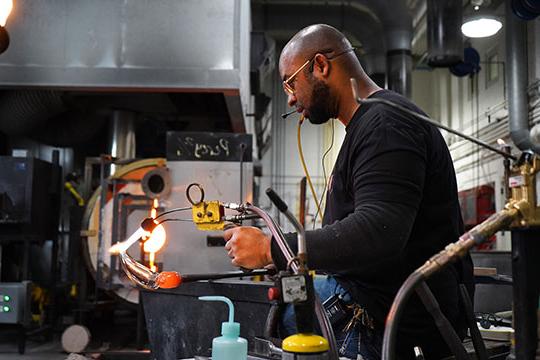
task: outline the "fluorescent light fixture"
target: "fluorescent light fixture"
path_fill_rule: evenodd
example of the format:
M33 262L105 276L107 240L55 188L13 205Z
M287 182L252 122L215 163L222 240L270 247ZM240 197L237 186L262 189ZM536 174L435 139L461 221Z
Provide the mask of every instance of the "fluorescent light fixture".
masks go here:
M464 35L470 38L480 38L489 37L495 35L502 27L502 22L497 19L493 17L485 16L477 16L469 19L465 21L461 27L461 30Z

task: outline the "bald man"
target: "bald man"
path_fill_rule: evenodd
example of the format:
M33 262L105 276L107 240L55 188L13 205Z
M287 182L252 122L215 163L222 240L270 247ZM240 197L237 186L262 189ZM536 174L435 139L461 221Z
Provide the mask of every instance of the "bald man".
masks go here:
M351 92L350 77L358 80L360 97L386 99L423 114L421 110L399 94L380 88L365 74L349 42L342 33L330 26L319 24L302 29L285 46L279 59L279 69L289 104L315 124L322 124L335 117L345 126L346 134L330 179L322 228L306 232L309 267L328 274L326 279L316 281L315 288L323 300L337 294L341 301L363 309L365 316L345 334L343 322L334 326L342 356L356 359L358 353L366 360L380 358L385 319L393 299L404 280L431 256L458 239L463 230L454 169L448 149L439 131L434 127L382 104L358 105ZM449 351L431 318L417 297L413 296L406 308L398 332L398 348L400 359L414 358L414 346L421 346L427 359L438 359L448 355ZM225 232L226 248L233 265L251 268L259 268L273 263L279 268L285 268L284 259L269 237L255 227L238 227ZM472 293L472 264L469 259L442 271L431 278L428 284L439 302L442 310L460 336L464 336L464 323L459 306L459 283L466 283ZM296 234L289 234L287 239L292 249L296 252ZM290 332L294 332L294 325L286 315L284 325Z

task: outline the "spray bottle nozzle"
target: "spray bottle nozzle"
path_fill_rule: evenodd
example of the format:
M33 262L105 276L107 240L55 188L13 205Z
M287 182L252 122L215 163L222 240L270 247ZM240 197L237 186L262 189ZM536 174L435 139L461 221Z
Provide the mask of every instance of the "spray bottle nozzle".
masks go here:
M220 301L224 302L228 305L229 309L229 315L228 322L222 322L222 335L227 336L238 337L240 333L240 324L234 321L234 306L232 302L229 298L222 296L202 296L197 299L205 301Z

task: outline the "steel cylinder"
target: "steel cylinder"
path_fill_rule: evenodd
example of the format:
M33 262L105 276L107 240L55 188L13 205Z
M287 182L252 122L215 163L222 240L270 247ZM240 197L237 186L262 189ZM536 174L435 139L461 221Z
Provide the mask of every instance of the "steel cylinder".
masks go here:
M392 50L387 53L387 82L388 88L410 98L411 94L411 79L412 59L410 50Z
M449 0L445 1L435 0L427 0L427 28L428 50L428 65L435 67L448 67L463 61L463 55L464 49L463 42L463 38L460 30L463 17L462 0Z

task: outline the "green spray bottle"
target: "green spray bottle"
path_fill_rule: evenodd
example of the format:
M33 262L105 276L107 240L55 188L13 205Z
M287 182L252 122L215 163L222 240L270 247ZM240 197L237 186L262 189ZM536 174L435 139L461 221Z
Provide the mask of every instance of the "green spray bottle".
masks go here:
M228 322L223 322L222 325L221 332L222 336L214 338L212 344L212 360L247 360L247 340L243 338L239 337L240 331L240 324L234 321L234 305L229 298L222 296L203 296L198 299L206 301L221 301L226 303L229 307L229 317Z

